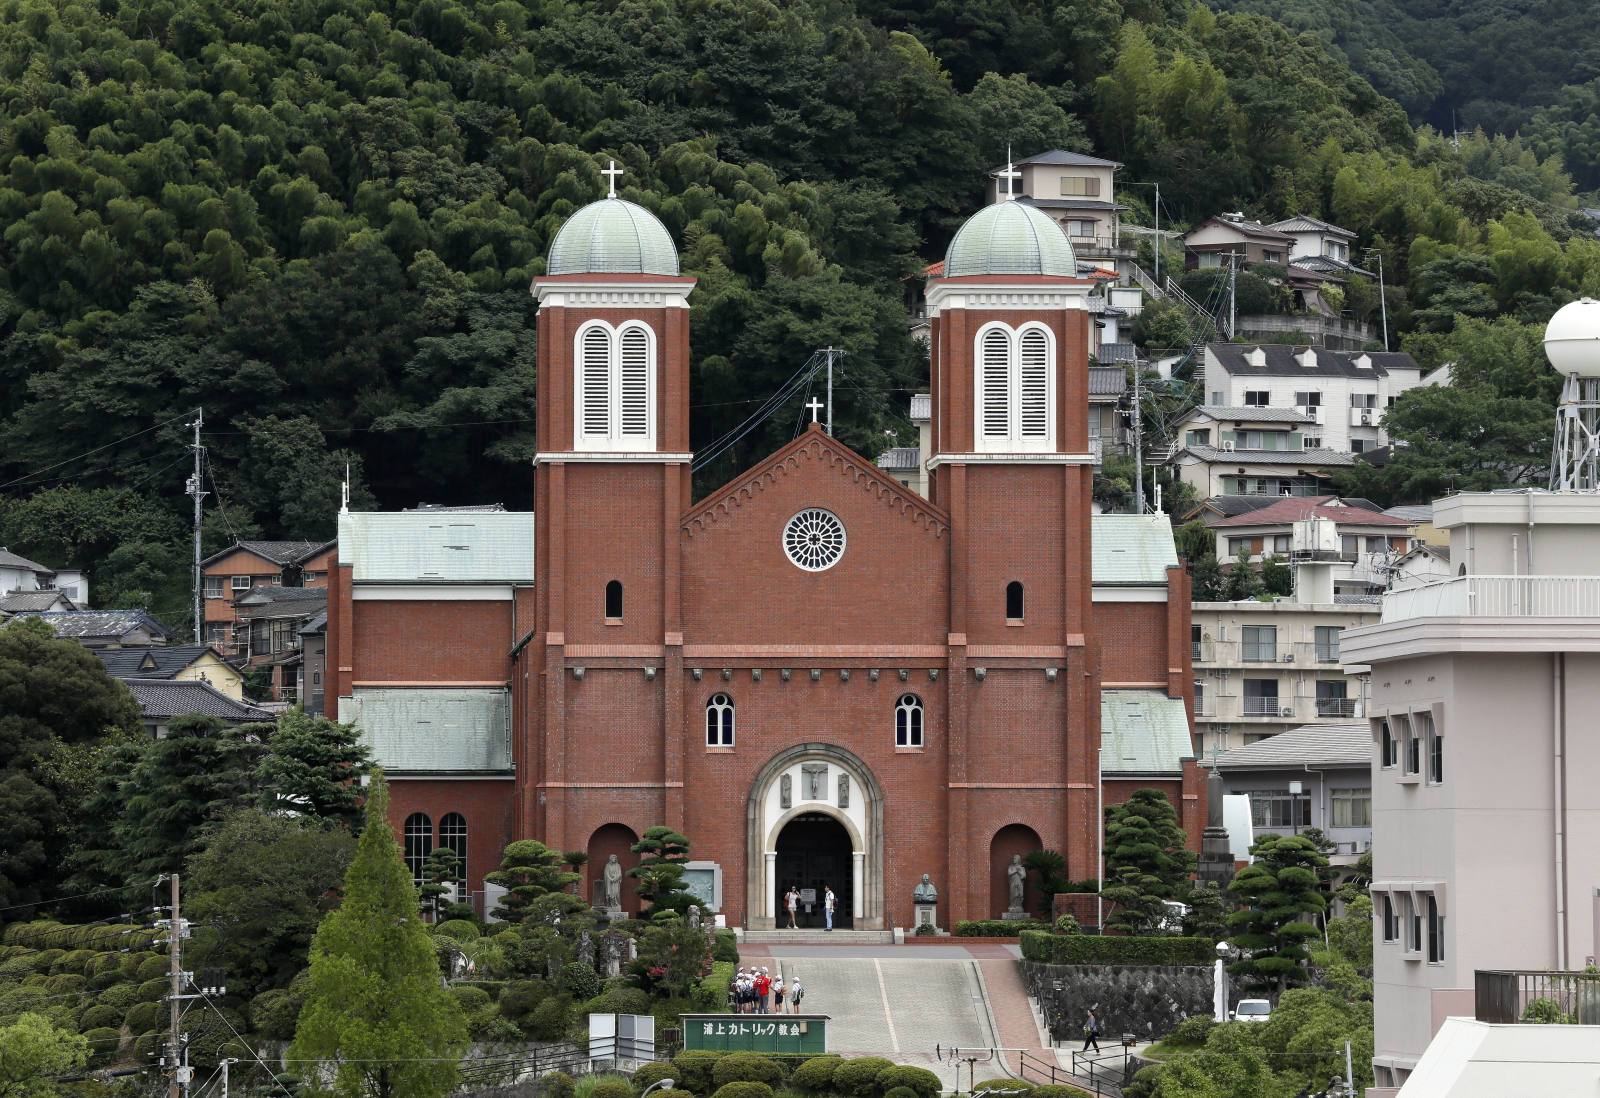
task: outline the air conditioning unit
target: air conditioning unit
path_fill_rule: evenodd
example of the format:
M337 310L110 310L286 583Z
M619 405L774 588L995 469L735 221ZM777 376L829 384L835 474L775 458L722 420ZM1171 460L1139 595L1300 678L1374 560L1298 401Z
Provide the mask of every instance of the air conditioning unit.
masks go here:
M1280 716L1285 717L1293 717L1294 711L1292 707L1285 707L1280 710Z
M1229 453L1234 452L1235 448L1235 442L1231 440L1224 440L1219 442L1219 451Z
M1295 663L1295 655L1286 653L1281 658L1281 662L1286 663Z

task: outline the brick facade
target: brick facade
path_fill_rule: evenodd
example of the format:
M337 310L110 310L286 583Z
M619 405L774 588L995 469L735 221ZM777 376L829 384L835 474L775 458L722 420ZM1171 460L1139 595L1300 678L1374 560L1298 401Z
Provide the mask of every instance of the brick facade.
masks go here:
M664 822L692 837L694 858L721 866L723 913L730 925L769 926L776 769L789 756L828 759L830 783L844 775L853 798L846 812L832 787L810 807L852 828L861 927L911 926L911 890L927 872L940 890L940 923L997 916L1005 906L1004 862L1040 845L1063 852L1072 878L1098 877L1100 682L1135 683L1190 698L1186 585L1180 569L1169 576L1169 603L1091 603L1086 282L1052 277L943 280L952 291L1052 294L1057 305L978 310L946 296L932 323L934 466L927 500L813 425L786 447L702 500L692 501L688 453L688 309L613 303L688 292L690 279L602 275L538 280L540 395L533 506L538 518L535 589L506 602L352 601L348 567L333 575L329 611L330 699L363 681L511 683L515 781L395 781L392 813L397 827L411 811L461 811L470 819L473 889L480 888L494 842L532 836L559 850L586 850L585 893L630 836ZM589 319L648 323L657 344L654 450L620 456L574 449L574 334ZM974 452L973 338L988 322L1043 322L1054 335L1052 448L1045 452L999 456ZM847 530L847 550L827 571L807 572L790 563L780 541L789 518L809 506L830 510ZM732 747L706 744L706 702L720 692L734 701L737 733ZM907 693L922 701L923 746L896 746L896 702ZM623 584L623 615L607 618L604 591L612 580ZM1024 584L1024 617L1007 619L1006 585Z

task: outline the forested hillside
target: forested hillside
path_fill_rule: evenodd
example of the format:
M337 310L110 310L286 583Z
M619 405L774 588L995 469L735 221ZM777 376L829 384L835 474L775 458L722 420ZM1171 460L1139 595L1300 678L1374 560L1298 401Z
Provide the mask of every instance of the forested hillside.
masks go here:
M1162 181L1165 224L1184 224L1229 208L1273 218L1303 212L1341 221L1388 254L1395 333L1421 332L1420 352L1438 360L1458 315L1531 324L1594 278L1597 261L1561 162L1505 141L1476 140L1459 152L1408 124L1406 113L1321 42L1265 17L1149 0L976 0L916 6L893 0L625 0L603 3L442 0L98 0L9 0L0 14L0 545L52 565L92 567L96 604L182 607L189 410L206 408L208 548L240 535L326 536L347 464L356 506L485 501L527 507L536 368L527 284L567 214L604 193L599 170L611 158L626 168L621 192L663 218L694 276L693 439L697 449L726 434L824 344L848 350L836 399L841 436L868 454L913 438L903 412L927 365L905 330L906 278L940 255L951 232L981 201L981 171L1004 158L1063 146L1123 160L1128 182ZM792 435L803 394L697 475L708 487ZM1117 195L1148 220L1148 187Z

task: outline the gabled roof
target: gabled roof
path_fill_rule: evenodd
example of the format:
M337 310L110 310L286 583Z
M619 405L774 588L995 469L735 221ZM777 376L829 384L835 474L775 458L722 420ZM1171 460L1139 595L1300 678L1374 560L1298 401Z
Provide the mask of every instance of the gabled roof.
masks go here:
M1357 233L1306 215L1298 215L1288 219L1270 224L1268 228L1285 233L1308 232L1320 232L1352 239L1356 239Z
M1449 545L1438 546L1425 543L1419 543L1400 558L1400 562L1419 557L1429 557L1447 564L1451 561L1451 549Z
M241 541L201 561L203 567L225 559L230 555L242 550L281 566L296 564L335 546L335 541Z
M1096 358L1101 364L1116 363L1134 364L1138 361L1137 346L1131 343L1102 343L1096 353ZM1091 393L1095 392L1093 380L1093 370L1104 367L1091 367ZM1124 375L1124 387L1125 385L1125 372L1119 368L1117 372Z
M1342 260L1327 256L1300 256L1290 259L1288 265L1320 274L1341 277L1347 275L1360 275L1368 277L1377 277L1374 273Z
M1106 690L1101 693L1102 724L1101 772L1107 777L1181 774L1183 761L1194 757L1193 743L1183 699L1169 697L1157 691Z
M325 610L328 593L328 588L251 588L252 592L260 591L273 593L282 596L254 602L235 600L239 618L246 621L281 619L307 618Z
M1331 519L1339 523L1369 526L1388 526L1398 528L1409 528L1414 523L1379 512L1350 507L1337 496L1284 497L1266 508L1220 520L1208 525L1212 528L1282 524L1314 518Z
M1312 469L1328 466L1353 466L1355 456L1348 453L1326 449L1311 449L1300 451L1274 450L1241 450L1224 451L1209 445L1191 444L1185 446L1180 453L1187 452L1199 460L1227 464L1237 462L1252 464L1273 464Z
M1104 167L1119 169L1124 165L1118 162L1101 159L1083 154L1057 149L1040 153L1014 162L1015 166L1034 165ZM988 175L1003 171L1007 167L1003 164L989 170Z
M236 606L257 606L275 602L285 602L327 599L328 590L324 587L285 587L274 585L257 585L250 588L232 600Z
M122 637L143 627L158 637L176 639L176 635L143 610L111 610L107 611L61 611L19 614L19 617L38 618L47 622L54 627L58 636L79 638L106 637Z
M0 546L0 567L6 568L23 569L50 574L54 575L54 570L11 552Z
M909 419L918 424L931 420L931 393L916 393L911 395Z
M309 620L297 631L298 635L304 636L325 633L327 628L327 613L325 609Z
M1386 376L1391 369L1420 369L1411 355L1399 352L1341 352L1315 346L1268 344L1207 343L1205 347L1208 361L1215 361L1231 375L1315 377L1320 376L1357 377L1367 379ZM1308 351L1312 353L1314 365L1308 368L1301 359ZM1356 360L1364 356L1370 363L1370 368L1357 367ZM1256 365L1250 358L1257 351L1264 365Z
M1313 418L1294 409L1286 407L1256 406L1234 406L1202 405L1191 410L1190 415L1202 415L1216 421L1245 422L1278 422L1292 424L1314 423Z
M881 454L877 460L878 466L886 470L899 471L918 471L921 463L919 447L896 447L888 450Z
M70 607L75 605L62 591L53 589L30 591L13 591L0 596L0 613L11 614L48 611L60 604Z
M1092 584L1096 586L1136 585L1141 586L1164 586L1167 582L1166 568L1178 565L1178 559L1170 519L1164 515L1102 515L1091 517Z
M275 715L265 710L234 700L208 684L201 681L148 679L125 677L120 679L128 688L140 705L145 718L157 720L197 713L235 722L263 722L275 720Z
M106 666L107 672L113 677L129 677L159 679L170 679L208 654L221 661L221 656L210 646L185 645L129 649L95 649L94 652Z
M1293 242L1293 238L1284 233L1275 230L1256 221L1247 221L1221 217L1211 217L1182 235L1185 241L1205 227L1215 225L1232 229L1247 237L1266 242L1279 242L1287 245Z
M1259 495L1225 495L1211 497L1198 503L1186 513L1178 517L1180 522L1187 522L1208 511L1220 516L1225 517L1252 512L1269 506L1282 497Z
M1371 768L1373 748L1372 734L1368 724L1362 723L1309 725L1283 732L1222 754L1215 763L1222 771L1301 768Z

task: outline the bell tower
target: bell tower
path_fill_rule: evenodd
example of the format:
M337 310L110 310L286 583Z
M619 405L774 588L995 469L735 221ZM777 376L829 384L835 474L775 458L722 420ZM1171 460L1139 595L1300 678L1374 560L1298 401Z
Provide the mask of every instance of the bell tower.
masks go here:
M520 698L517 833L537 837L555 849L583 849L588 841L585 798L606 795L576 771L607 743L569 743L568 716L604 705L614 708L618 719L586 723L614 727L619 743L659 745L646 769L661 768L654 815L675 825L682 811L681 751L671 750L672 728L681 726L681 704L644 674L583 653L661 653L661 658L634 661L670 665L681 653L677 519L690 502L688 398L689 316L687 299L696 279L680 276L676 246L660 221L645 208L616 196L613 164L610 196L577 210L562 227L550 249L546 274L533 280L531 291L537 300L539 380L535 480L537 594L535 620L513 642L523 646L517 669Z

